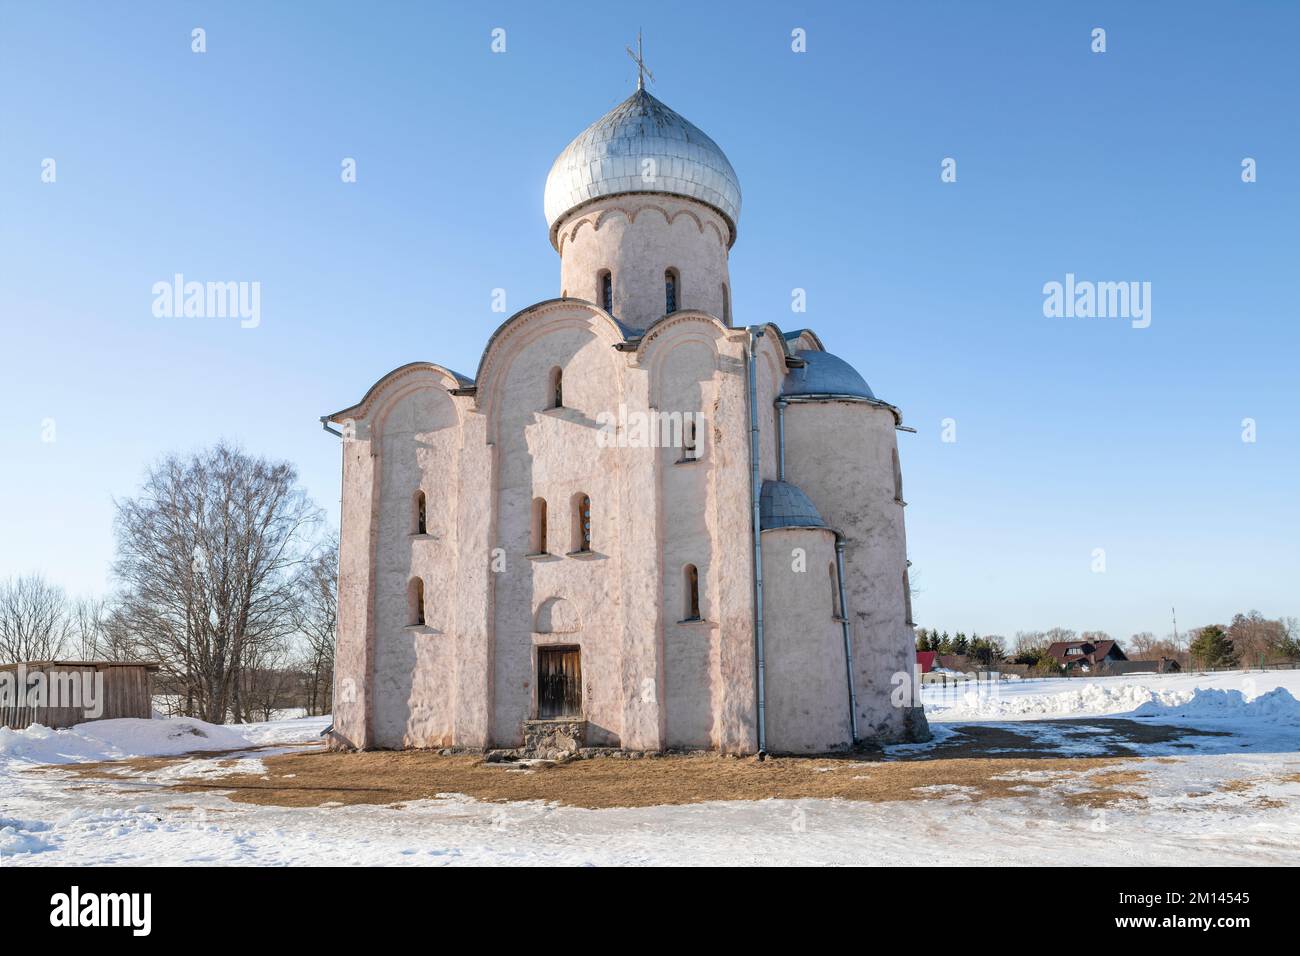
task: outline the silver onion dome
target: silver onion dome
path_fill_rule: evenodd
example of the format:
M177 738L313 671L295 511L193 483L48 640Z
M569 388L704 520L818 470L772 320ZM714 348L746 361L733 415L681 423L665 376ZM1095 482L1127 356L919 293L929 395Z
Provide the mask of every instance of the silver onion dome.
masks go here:
M577 207L601 197L636 192L665 193L694 199L714 208L725 218L730 230L729 243L734 243L741 202L740 186L732 166L716 143L705 133L643 89L639 89L575 138L557 157L548 176L544 196L544 208L553 245L560 220Z

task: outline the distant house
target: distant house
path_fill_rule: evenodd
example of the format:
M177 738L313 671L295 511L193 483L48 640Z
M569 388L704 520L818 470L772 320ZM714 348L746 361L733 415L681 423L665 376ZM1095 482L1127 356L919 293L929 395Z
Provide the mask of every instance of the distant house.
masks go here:
M922 674L930 673L936 665L937 652L933 651L916 651L916 657L918 672Z
M973 662L969 656L964 654L939 654L936 660L935 666L942 669L964 673L972 672L978 669L977 665Z
M1049 646L1046 654L1068 671L1073 670L1084 672L1090 672L1105 668L1112 662L1125 662L1129 660L1114 640L1095 641L1082 641L1056 642Z
M1113 675L1119 675L1141 673L1177 673L1182 670L1178 661L1171 658L1163 657L1158 660L1142 660L1138 661L1124 660L1114 660L1106 662L1105 673Z

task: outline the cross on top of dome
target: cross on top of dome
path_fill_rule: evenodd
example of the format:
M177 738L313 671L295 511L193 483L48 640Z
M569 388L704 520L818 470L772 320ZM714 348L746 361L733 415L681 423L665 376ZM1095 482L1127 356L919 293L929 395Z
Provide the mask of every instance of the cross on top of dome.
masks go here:
M637 48L635 52L629 47L625 48L628 55L637 65L638 69L638 79L637 86L638 90L644 90L644 80L647 75L653 83L655 79L653 74L645 64L642 51L642 35L639 28L637 40Z

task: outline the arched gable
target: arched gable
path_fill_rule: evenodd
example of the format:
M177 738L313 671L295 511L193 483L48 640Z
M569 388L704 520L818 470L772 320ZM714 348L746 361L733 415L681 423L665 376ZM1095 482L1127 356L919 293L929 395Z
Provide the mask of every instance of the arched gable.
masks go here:
M785 333L784 337L790 352L795 353L805 350L825 351L825 347L815 332L808 328L804 328Z
M730 335L743 334L745 330L731 328L710 313L697 310L681 310L660 317L644 330L637 344L636 359L638 365L647 366L655 361L654 357L665 342L673 341L684 331L707 338L716 347L716 343Z
M793 356L789 345L780 329L773 323L766 323L760 326L764 333L755 343L755 360L760 382L766 382L772 390L773 397L778 393L786 373L786 359Z
M355 420L373 418L376 408L392 398L393 391L416 383L424 387L432 385L449 391L470 386L474 383L467 377L435 363L427 362L410 362L385 374L370 387L360 401L352 406L322 417L322 421L341 424L350 419Z
M637 366L649 375L648 397L651 405L661 412L678 412L707 413L717 395L717 373L723 367L727 341L744 335L743 330L729 329L714 317L704 312L681 311L659 320L645 333L636 353Z
M514 363L547 337L567 331L582 330L604 345L609 356L607 367L611 376L610 389L616 393L620 388L619 376L624 363L616 360L614 348L626 341L627 330L606 311L585 300L570 298L560 298L537 303L513 315L494 332L483 353L476 377L476 408L489 417L488 436L495 436L500 417L502 388ZM549 357L539 359L549 372L553 363ZM566 379L566 395L571 391Z

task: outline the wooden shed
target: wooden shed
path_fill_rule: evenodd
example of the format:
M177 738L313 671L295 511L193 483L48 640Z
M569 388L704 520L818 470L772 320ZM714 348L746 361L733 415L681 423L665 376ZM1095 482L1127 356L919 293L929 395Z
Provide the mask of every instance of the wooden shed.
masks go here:
M93 661L35 661L0 665L0 726L19 730L37 723L52 728L65 728L92 720L130 717L149 719L152 715L152 675L160 668L158 663L128 663ZM42 694L35 691L38 686L43 688Z

